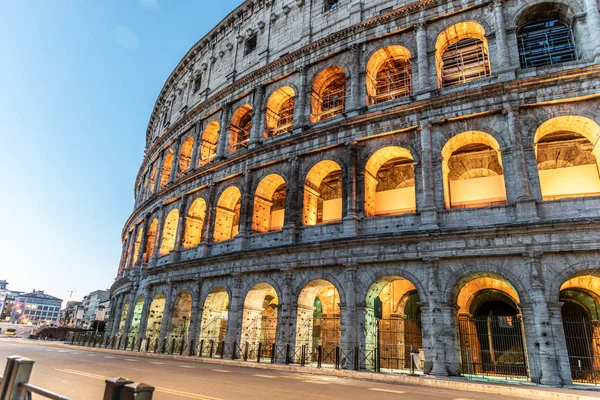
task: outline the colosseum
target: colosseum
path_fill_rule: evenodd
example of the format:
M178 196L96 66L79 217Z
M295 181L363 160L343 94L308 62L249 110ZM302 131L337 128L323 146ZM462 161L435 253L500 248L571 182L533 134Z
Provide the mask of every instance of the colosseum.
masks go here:
M190 49L167 80L158 97L147 128L144 158L134 185L135 206L122 231L122 259L111 291L112 315L106 335L121 348L148 351L392 373L411 373L531 382L556 386L600 382L600 12L598 0L246 0Z

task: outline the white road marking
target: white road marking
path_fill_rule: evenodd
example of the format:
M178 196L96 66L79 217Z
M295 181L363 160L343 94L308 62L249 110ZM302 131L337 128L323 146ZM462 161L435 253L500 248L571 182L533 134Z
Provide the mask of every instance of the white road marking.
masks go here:
M148 363L158 365L162 365L165 363L161 362L151 361Z
M373 388L368 389L371 391L383 392L388 393L403 394L407 393L406 391L394 390L389 389Z
M96 357L96 355L92 354L86 354L87 356L92 357Z
M257 374L253 376L258 377L274 379L279 377L277 376L265 375Z
M228 373L232 371L228 370L214 369L212 371L217 372Z
M193 366L181 365L178 367L185 368L194 369L195 367Z
M130 359L126 358L123 360L131 362L136 362L139 360L134 359Z
M105 358L109 359L113 359L116 357L110 356L105 356Z

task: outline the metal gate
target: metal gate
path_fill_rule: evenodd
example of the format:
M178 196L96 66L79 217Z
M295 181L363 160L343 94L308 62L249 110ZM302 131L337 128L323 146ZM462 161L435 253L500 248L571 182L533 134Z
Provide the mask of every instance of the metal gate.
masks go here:
M459 317L459 328L461 359L461 371L463 375L486 377L501 377L506 379L517 378L529 378L526 349L524 339L522 320L520 316L507 316L489 315L474 317Z
M580 316L563 316L563 324L570 367L573 382L592 384L596 385L600 384L600 361L599 357L600 349L600 321L592 321L588 318Z
M380 361L380 368L384 369L399 370L407 370L422 369L422 353L423 349L421 329L422 327L420 319L398 318L380 319L380 349L379 353Z

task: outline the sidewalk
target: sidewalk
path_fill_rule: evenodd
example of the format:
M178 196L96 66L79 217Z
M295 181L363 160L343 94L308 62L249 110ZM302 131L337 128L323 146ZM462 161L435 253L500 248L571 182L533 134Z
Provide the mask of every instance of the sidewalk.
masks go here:
M0 339L0 343L5 342L70 349L84 351L115 354L127 356L135 356L147 358L176 360L181 361L262 369L272 369L291 372L296 372L308 375L316 375L333 376L341 378L387 383L392 383L417 386L458 390L534 399L581 400L596 400L600 399L600 387L597 389L588 387L564 388L550 388L531 385L518 385L489 383L485 382L469 381L463 378L441 378L429 376L415 376L396 374L386 374L333 369L325 368L321 369L292 365L272 364L233 360L224 360L220 359L138 352L75 346L57 342L48 342L35 340L17 339Z

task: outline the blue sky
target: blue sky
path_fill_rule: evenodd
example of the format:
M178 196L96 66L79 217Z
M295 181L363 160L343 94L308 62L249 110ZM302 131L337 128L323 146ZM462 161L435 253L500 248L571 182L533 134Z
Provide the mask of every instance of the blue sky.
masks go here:
M3 20L0 24L0 131L0 180L2 189L0 197L0 251L0 279L8 280L10 289L25 291L39 289L63 299L68 299L68 290L74 290L73 299L79 299L92 290L108 288L116 275L121 249L120 235L123 225L133 208L133 183L143 156L145 131L156 98L165 80L190 47L239 4L242 0L221 0L217 2L201 0L11 0L3 2Z

